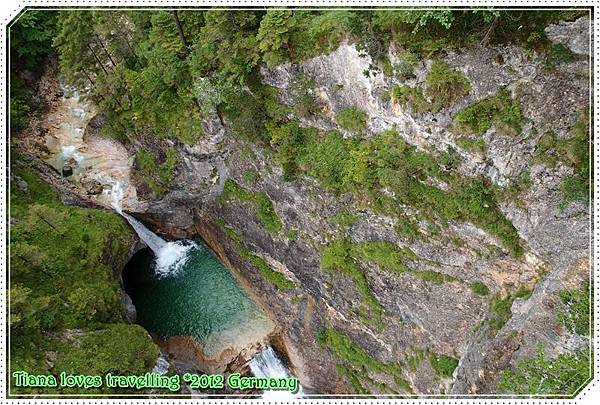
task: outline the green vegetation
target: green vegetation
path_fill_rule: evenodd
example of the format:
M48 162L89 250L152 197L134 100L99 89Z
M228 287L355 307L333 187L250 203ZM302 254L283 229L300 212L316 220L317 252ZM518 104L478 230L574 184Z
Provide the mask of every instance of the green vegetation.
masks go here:
M593 175L593 169L590 164L590 149L589 112L587 109L580 112L578 120L571 131L570 138L566 139L558 139L555 133L551 132L545 133L540 139L536 148L533 163L541 163L552 167L560 161L570 165L574 168L575 173L563 181L561 188L564 198L563 202L560 206L564 207L571 203L578 202L588 205L590 198L590 176Z
M243 174L243 178L245 183L252 185L256 184L260 179L260 175L257 170L251 169L247 169Z
M57 17L58 13L54 11L31 10L20 15L18 20L10 28L10 54L11 60L10 83L10 129L14 131L21 130L26 126L28 113L38 108L33 102L32 91L28 88L20 74L22 69L27 70L37 76L41 73L45 60L52 52L52 39L56 34Z
M566 306L566 310L559 313L558 316L561 321L570 332L583 336L589 336L590 334L591 297L590 284L587 280L581 289L561 291L560 295L561 301Z
M513 394L536 395L544 396L549 395L562 396L574 398L591 378L590 355L586 350L571 354L561 354L553 359L547 359L542 345L539 345L535 358L522 360L517 363L515 370L503 370L497 390L502 393Z
M571 63L576 59L576 55L568 49L568 48L561 44L552 44L549 49L546 60L546 67L556 67L557 65Z
M392 90L391 98L396 101L402 105L406 105L412 109L416 113L423 113L431 110L431 106L429 102L424 97L422 89L418 87L412 87L405 85L396 85Z
M243 237L234 229L226 225L224 221L220 220L219 224L229 239L234 243L236 250L240 255L242 257L254 265L259 271L262 276L268 281L273 284L279 289L283 290L296 288L295 283L288 279L281 273L272 269L264 259L254 254L247 248L243 244Z
M330 218L335 223L344 228L352 227L358 220L358 216L346 210L342 210Z
M353 379L357 382L365 379L369 380L368 375L369 372L375 372L384 373L392 376L396 384L401 388L408 393L413 393L412 389L410 385L402 376L402 371L400 365L395 363L386 363L374 358L361 347L354 342L347 334L342 333L331 327L328 327L319 333L318 340L321 347L329 349L334 355L346 363L341 366L343 374L349 377L351 383L357 392L366 392L362 386L352 384Z
M439 377L450 378L452 377L454 371L458 365L459 361L458 359L449 356L443 355L438 355L431 353L429 357L430 364L431 366Z
M468 95L470 88L470 83L463 73L450 68L445 62L435 59L426 78L426 83L427 93L432 99L432 105L431 107L433 111L439 111L440 109L449 107L458 100Z
M489 288L483 283L478 281L473 283L472 283L470 287L473 292L474 293L481 296L486 296L490 293Z
M116 274L124 264L122 260L127 257L132 239L131 230L116 213L63 206L54 191L27 168L27 161L13 152L12 175L18 177L21 181L11 181L10 199L11 217L10 240L10 273L11 283L8 293L10 304L11 370L24 369L31 373L56 374L61 371L94 374L104 372L142 374L152 368L158 356L158 350L144 330L136 325L124 324L121 313L121 292ZM37 393L40 389L25 389L12 386L11 393ZM54 365L47 362L45 357L48 352L57 353ZM67 392L58 388L51 392Z
M368 116L365 112L356 108L352 107L346 107L348 108L343 108L338 111L335 116L336 121L341 128L351 132L357 133L362 131L366 129Z
M509 321L512 315L512 304L516 298L527 300L532 295L532 290L521 286L519 289L511 293L509 293L503 298L499 295L495 295L490 301L490 310L491 316L488 321L492 331L497 332Z
M456 141L457 145L471 152L476 153L484 153L486 149L486 144L484 140L480 138L478 139L473 139L469 137L461 136Z
M296 288L295 283L288 279L281 273L272 269L265 260L258 256L251 253L248 249L241 245L240 244L238 250L241 256L252 263L259 271L265 279L273 284L279 289L283 290Z
M457 278L438 272L432 271L426 270L428 271L413 271L414 275L424 281L433 283L434 284L442 284L457 281Z
M326 270L339 272L352 278L356 287L362 298L365 308L360 309L366 321L380 325L383 309L381 305L368 286L367 280L352 254L352 244L348 240L340 239L333 242L324 248L321 254L321 266Z
M444 62L439 60L435 60L426 78L426 93L431 99L430 103L426 98L421 87L412 87L405 85L393 87L391 97L400 104L408 106L416 113L424 113L430 111L436 112L443 108L450 107L453 103L467 95L470 89L470 83L464 74L456 70L452 69Z
M590 187L592 187L590 179L593 175L593 168L590 161L590 143L592 142L590 138L589 119L589 112L586 110L581 113L578 121L573 129L573 138L561 143L560 150L560 154L566 158L573 166L575 170L575 175L564 180L561 187L564 197L564 201L563 206L574 202L584 203L589 206L590 198Z
M590 350L583 349L572 353L563 353L552 359L548 359L545 354L544 347L540 342L537 348L535 357L519 361L514 369L503 370L498 388L499 392L514 394L558 395L568 397L575 397L592 377L593 373L590 362ZM587 280L580 289L562 291L559 296L566 309L558 312L557 317L571 333L575 333L583 337L590 337L590 316L591 312L590 285Z
M178 161L178 155L176 151L173 147L166 148L166 152L162 157L163 159L161 163L152 152L142 149L137 150L135 163L142 181L149 187L155 197L161 197L167 192L175 176L175 171Z
M406 143L396 131L390 130L366 139L345 138L337 132L322 134L313 129L303 129L295 124L285 124L285 133L299 134L297 138L304 141L286 143L283 153L288 160L285 167L293 167L294 174L303 173L317 178L322 186L337 193L353 192L359 201L370 209L382 214L404 218L403 204L418 210L418 220L423 219L444 224L450 220L459 220L472 222L499 238L516 256L522 254L520 240L515 228L503 215L497 206L495 192L488 180L481 178L464 178L456 172L458 158L450 152L445 152L437 158ZM399 227L400 232L408 232L410 237L418 236L416 225L412 219ZM430 178L436 178L450 186L445 192L431 183ZM391 193L381 193L385 188Z
M324 247L321 253L321 265L325 270L339 272L352 278L366 308L361 309L361 314L365 316L365 321L380 324L383 309L370 289L365 276L359 263L364 262L376 265L385 271L396 273L409 272L419 279L436 284L458 281L453 277L445 274L427 270L415 270L407 265L406 261L415 261L419 258L408 248L404 248L387 241L371 241L354 243L347 239L337 239Z
M265 192L249 192L232 179L228 178L225 182L222 198L226 200L234 198L244 202L250 202L254 205L258 217L263 225L269 232L276 233L280 231L282 227L282 224L273 206L273 203Z
M61 71L68 83L92 83L94 98L106 118L105 135L155 151L156 161L162 161L162 155L152 147L159 140L164 151L172 143L194 144L203 133L201 122L203 117L218 116L238 137L267 145L272 138L270 130L290 122L290 113L300 116L320 114L320 106L311 87L310 77L291 84L295 94L291 109L277 100L277 90L260 83L259 67L289 62L295 63L334 50L344 39L355 43L361 52L370 55L374 62L370 70L378 70L379 66L401 78L412 77L417 60L432 56L445 49L463 47L482 42L496 44L511 42L542 49L548 45L543 29L550 23L560 20L571 20L586 12L579 10L562 10L516 11L490 9L440 10L219 10L83 10L52 11L30 10L12 30L11 51L33 66L40 66L38 57L47 53L51 41L59 57ZM468 93L469 86L463 74L436 60L427 78L426 95L432 97L432 110L446 107ZM288 180L296 174L298 161L285 152L290 143L302 146L301 140L282 137L275 147ZM339 111L338 123L349 132L364 131L367 117L357 109ZM26 96L12 96L12 121L16 127L22 127L28 110ZM390 66L386 53L392 41L403 50L395 66ZM149 184L157 192L167 185ZM418 96L413 95L413 104L417 106ZM142 176L155 177L151 172Z
M456 131L460 133L468 133L482 135L493 126L499 132L510 135L518 135L521 131L521 124L523 120L522 112L516 100L513 100L510 93L507 89L503 88L494 96L490 97L468 106L457 113L454 118L454 123Z

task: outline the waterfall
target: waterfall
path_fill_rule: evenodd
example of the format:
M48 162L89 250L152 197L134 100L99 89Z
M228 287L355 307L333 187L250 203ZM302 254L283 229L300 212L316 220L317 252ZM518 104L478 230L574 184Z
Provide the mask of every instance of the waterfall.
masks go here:
M154 253L156 258L155 263L155 271L158 275L163 276L177 273L188 260L188 252L192 249L198 248L196 244L190 241L184 241L168 242L161 238L146 227L139 221L122 210L122 201L124 193L123 183L119 181L113 182L111 193L111 204L115 211L124 217L136 232L140 238Z
M147 228L140 222L133 217L128 214L124 212L119 212L129 223L140 237L156 255L167 245L167 242L151 231Z
M268 346L267 348L254 356L249 363L250 368L253 374L257 377L286 378L290 377L289 372L277 356L272 347ZM264 391L262 398L265 399L286 399L301 398L303 395L303 390L300 385L298 390L294 395L288 391L278 391L270 390Z

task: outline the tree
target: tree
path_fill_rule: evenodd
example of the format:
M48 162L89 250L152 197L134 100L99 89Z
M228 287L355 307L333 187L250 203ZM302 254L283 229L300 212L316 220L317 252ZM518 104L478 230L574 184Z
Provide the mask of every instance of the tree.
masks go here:
M80 83L86 79L93 83L94 77L99 74L101 70L104 75L108 73L103 63L91 45L90 41L95 35L93 24L92 13L88 11L82 11L66 10L59 13L59 32L54 41L54 45L58 51L61 70L68 82L76 83Z
M279 64L289 59L291 32L295 27L295 21L291 10L268 10L266 14L261 20L259 29L256 38L258 43L258 47L263 54L263 59L269 66Z
M11 53L13 57L17 57L24 61L25 67L32 70L39 70L42 65L40 61L51 51L52 39L56 34L58 13L55 11L28 10L20 16L16 22L9 28Z
M172 12L173 18L175 22L180 39L185 50L186 56L189 52L189 46L187 41L180 21L179 18L177 10L173 10Z

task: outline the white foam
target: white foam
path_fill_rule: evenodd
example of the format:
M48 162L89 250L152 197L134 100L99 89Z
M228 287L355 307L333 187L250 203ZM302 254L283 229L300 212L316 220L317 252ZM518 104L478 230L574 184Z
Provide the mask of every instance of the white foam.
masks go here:
M267 348L254 356L249 363L250 368L255 377L285 378L289 378L290 374L272 348L269 345ZM303 390L301 386L298 386L298 391L294 394L286 390L266 390L263 392L262 399L277 400L286 400L303 397Z
M176 275L182 267L186 264L189 259L189 252L198 246L194 243L189 241L176 241L174 242L167 242L155 253L156 257L155 262L155 273L160 276Z

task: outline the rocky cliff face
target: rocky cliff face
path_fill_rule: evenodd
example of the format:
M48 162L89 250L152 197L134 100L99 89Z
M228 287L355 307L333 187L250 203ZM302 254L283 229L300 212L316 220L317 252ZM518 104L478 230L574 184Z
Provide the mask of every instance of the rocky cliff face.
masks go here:
M336 195L324 189L310 176L287 182L268 148L241 140L215 117L203 121L205 135L194 147L178 146L181 157L173 189L162 199L129 205L141 217L172 238L201 235L277 323L294 370L305 386L324 393L349 393L357 390L344 366L353 358L365 359L361 383L370 393L489 393L495 391L500 371L533 354L540 341L554 355L582 348L585 343L563 328L556 316L560 290L579 287L589 274L589 207L579 202L562 207L561 185L575 170L561 160L551 165L537 159L543 135L552 130L558 140L570 139L583 109L589 106L588 20L548 27L548 38L567 47L576 55L572 61L549 68L545 58L517 47L485 47L445 53L443 61L466 76L471 86L468 95L440 111L419 113L386 97L396 85L423 86L433 60L419 61L413 78L402 80L379 73L364 75L372 62L351 44L342 44L335 52L294 65L287 64L262 71L263 82L278 89L281 103L294 103L293 82L301 75L308 78L324 112L317 117L299 118L303 126L342 132L346 138L356 136L338 127L334 115L345 107L358 107L368 114L366 137L394 128L407 143L437 156L452 146L463 159L457 170L465 177L485 176L501 190L510 190L526 172L531 180L498 204L501 212L517 228L525 253L517 258L496 237L468 222L451 221L441 230L422 220L418 225L422 237L412 240L396 233L397 218L381 215L359 203L352 193ZM383 309L380 322L369 322L360 311L365 298L352 276L325 271L320 263L324 247L344 235L351 243L383 241L415 252L404 263L412 270L394 274L366 261L359 264L369 291ZM465 148L453 126L453 117L464 108L496 94L504 87L522 108L524 118L520 133L509 135L493 126L482 135L484 149ZM268 229L253 198L223 192L227 179L233 180L248 194L265 192L281 222L281 229ZM432 359L458 359L458 365L452 374L438 372ZM349 354L318 337L332 328ZM265 275L264 265L295 285L285 289ZM511 309L501 323L492 304L503 299ZM393 64L403 51L391 48L388 57ZM335 216L346 213L354 220L340 225Z
M313 80L313 90L324 107L321 117L301 118L302 124L324 131L340 130L333 116L344 107L358 107L368 113L367 137L394 127L407 142L433 154L453 146L464 159L459 169L464 176L484 175L499 187L509 188L523 172L529 171L530 185L513 198L501 202L500 210L515 226L525 245L525 255L515 259L498 240L470 223L452 222L438 235L421 223L425 238L416 242L400 237L394 229L396 219L379 215L358 205L351 194L336 196L321 189L311 177L285 182L280 169L266 149L234 138L215 119L205 121L206 136L198 145L182 150L183 162L178 171L177 188L160 201L153 202L143 215L169 234L200 233L245 282L283 330L290 357L303 384L318 391L344 393L354 391L336 367L344 359L317 344L318 334L328 326L344 332L376 362L401 364L404 385L383 370L367 369L369 392L464 393L493 393L500 371L533 354L540 341L553 354L571 351L584 344L565 330L555 318L559 291L577 287L589 274L589 218L586 206L578 203L562 208L560 185L574 170L566 164L544 165L534 159L542 135L552 130L558 139L568 139L582 109L589 105L589 77L587 19L574 23L549 28L549 36L582 57L549 70L543 58L516 47L485 47L447 53L443 59L449 66L464 73L471 83L470 93L449 108L420 114L381 96L397 85L422 86L432 61L426 60L418 64L414 78L402 81L379 74L364 76L371 62L348 43L334 52L296 65L284 65L262 72L264 83L278 88L281 102L292 105L294 97L291 83L301 74ZM344 233L352 242L387 241L415 252L408 264L417 271L441 274L443 282L415 276L411 271L395 275L370 264L361 264L370 290L384 308L383 323L371 325L360 316L361 295L350 277L324 271L320 264L322 248ZM462 108L496 94L504 86L521 107L525 118L521 133L506 135L493 127L484 133L485 151L471 151L460 146L451 119ZM233 179L249 192L266 192L283 224L280 232L267 231L251 202L220 197L225 178ZM504 297L518 290L531 289L532 293L513 299L509 319L495 331L488 323L494 316L490 302L492 296ZM262 276L259 269L240 254L240 245L296 284L293 289L279 289ZM429 361L417 361L432 355L459 358L458 366L451 376L437 375ZM354 223L346 227L335 224L331 217L346 211L357 217ZM491 291L486 295L475 294L473 286L483 284ZM390 61L397 60L398 50L389 49ZM248 171L260 174L249 180Z

